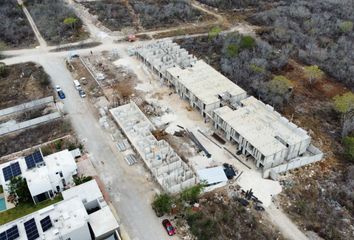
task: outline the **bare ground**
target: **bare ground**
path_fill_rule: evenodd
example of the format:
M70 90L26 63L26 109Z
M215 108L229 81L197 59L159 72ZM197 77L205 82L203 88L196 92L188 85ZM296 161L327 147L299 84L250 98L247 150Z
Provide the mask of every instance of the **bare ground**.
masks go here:
M41 98L46 97L53 94L52 90L49 86L49 78L41 66L37 65L33 63L22 63L17 65L6 66L7 72L6 76L0 78L0 109L9 107L33 100Z
M31 128L18 132L0 137L0 157L35 146L49 141L72 133L71 125L68 121L64 120L59 120L51 122L38 126Z

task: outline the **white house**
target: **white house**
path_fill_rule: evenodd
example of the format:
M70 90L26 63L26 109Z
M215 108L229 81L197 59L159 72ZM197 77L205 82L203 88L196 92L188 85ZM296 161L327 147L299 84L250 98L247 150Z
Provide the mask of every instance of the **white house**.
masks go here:
M49 198L54 198L55 193L63 191L66 186L73 183L73 176L77 174L77 168L75 160L72 155L67 149L62 151L43 157L40 151L38 151L28 156L19 158L0 165L0 183L3 187L6 194L8 185L12 177L21 176L25 178L30 192L34 202L37 203Z
M97 240L110 239L108 240L119 239L118 234L119 226L109 207L104 200L95 180L92 180L63 192L64 200L18 219L0 226L0 239L12 239L25 240L29 239L58 240ZM99 202L99 208L94 210L88 207L84 203L86 199L89 202L95 201Z

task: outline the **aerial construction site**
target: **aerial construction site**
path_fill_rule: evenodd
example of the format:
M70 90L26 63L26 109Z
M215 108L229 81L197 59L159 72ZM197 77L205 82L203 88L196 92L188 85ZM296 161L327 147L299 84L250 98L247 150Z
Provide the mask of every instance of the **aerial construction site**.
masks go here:
M353 26L353 6L346 0L336 3L329 0L308 2L300 1L274 1L148 0L9 0L0 4L0 17L4 20L0 30L0 239L143 240L182 239L186 240L285 239L295 240L354 239L353 175L354 98L352 92L351 43Z

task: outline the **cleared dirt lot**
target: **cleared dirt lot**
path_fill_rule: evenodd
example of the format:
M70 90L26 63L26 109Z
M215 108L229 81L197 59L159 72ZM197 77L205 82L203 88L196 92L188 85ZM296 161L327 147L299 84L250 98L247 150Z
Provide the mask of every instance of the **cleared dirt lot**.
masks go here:
M38 145L64 136L71 133L71 126L69 121L61 120L50 122L36 127L30 128L20 132L16 132L12 134L0 137L0 157Z
M33 100L49 96L53 94L53 92L49 85L49 77L44 71L42 67L33 63L24 63L4 67L6 68L6 73L2 76L0 76L0 109L6 108Z
M0 28L0 48L9 48L24 47L33 46L36 42L35 36L27 20L27 19L22 10L17 4L17 0L0 0L0 17L1 21Z

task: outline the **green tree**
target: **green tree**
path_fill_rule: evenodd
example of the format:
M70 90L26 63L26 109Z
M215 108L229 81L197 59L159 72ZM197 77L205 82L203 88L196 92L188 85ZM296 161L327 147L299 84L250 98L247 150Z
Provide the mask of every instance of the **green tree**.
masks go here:
M337 112L341 113L342 137L344 137L354 130L354 94L351 92L347 92L346 94L340 95L335 96L333 100L334 108Z
M347 136L343 138L343 143L345 150L345 152L348 158L352 161L354 161L354 137L348 136Z
M76 25L78 21L78 19L74 17L67 17L69 18L65 18L63 22L65 22L63 23L70 26L72 30L76 29Z
M255 43L255 39L253 37L249 36L242 36L240 43L240 47L244 49L249 49L254 47L256 42Z
M239 48L238 45L234 44L236 43L232 43L228 45L226 51L227 49L227 53L229 57L235 57L237 56L239 52Z
M324 75L323 71L316 65L311 65L313 66L308 66L304 67L304 70L305 76L308 80L310 85L314 84L313 83Z
M194 203L197 202L199 197L203 190L205 186L204 184L198 184L194 186L193 186L182 191L180 195L181 200L185 201L186 202Z
M265 68L258 66L255 64L251 64L250 67L251 70L256 73L264 73L266 72Z
M345 153L351 161L354 161L354 137L350 137L348 136L343 139L343 143L345 151Z
M0 62L0 77L6 77L8 73L8 70L6 64L2 62Z
M4 58L2 54L2 50L3 52L6 48L6 44L0 40L0 59L3 59Z
M338 95L334 97L334 104L335 110L343 114L345 114L354 109L354 95L352 92L348 92L342 95Z
M289 92L293 86L292 82L284 76L280 75L276 75L272 80L267 83L267 86L269 90L272 94L280 95L284 95L288 93L290 93Z
M222 30L220 27L216 26L214 27L210 30L208 34L209 40L216 38L221 32Z
M91 176L87 176L82 175L78 176L74 176L73 179L73 180L76 186L84 183L89 181L93 179Z
M152 204L152 206L157 216L161 216L165 214L170 213L172 204L173 202L173 198L168 194L159 194L161 195L156 195Z
M353 29L353 22L351 21L344 21L340 23L339 26L340 30L345 33L351 32Z
M32 198L29 190L27 184L26 179L20 176L16 177L13 177L10 181L8 185L8 190L10 195L15 196L14 200L16 205L22 203L28 203L32 201Z

